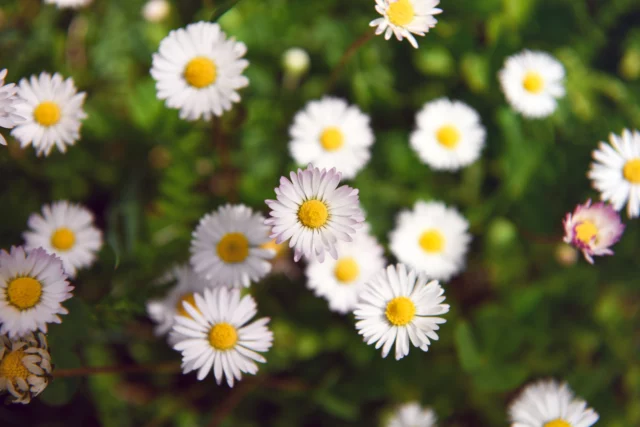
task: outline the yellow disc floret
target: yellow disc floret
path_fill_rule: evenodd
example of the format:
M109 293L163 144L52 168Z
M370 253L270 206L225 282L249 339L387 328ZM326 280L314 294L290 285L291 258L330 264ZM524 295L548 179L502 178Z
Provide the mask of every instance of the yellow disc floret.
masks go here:
M204 88L214 83L217 78L217 68L215 64L211 59L201 56L194 58L190 61L187 64L184 71L184 78L190 85L196 88Z
M432 229L433 230L428 230L422 233L419 239L419 243L421 247L425 252L432 253L437 253L441 252L444 248L445 242L444 236L438 230Z
M386 307L385 314L390 323L396 326L404 326L411 322L415 316L416 310L415 304L408 297L396 297L389 302Z
M561 419L555 419L544 424L544 427L572 427L570 423Z
M51 245L56 249L60 251L66 251L70 249L74 246L75 240L75 234L70 229L65 227L61 227L54 232L51 237Z
M525 76L523 80L522 84L525 90L533 94L539 94L544 88L544 80L540 74L534 71L529 71Z
M590 244L593 238L597 236L599 230L591 221L586 220L575 226L576 238L585 244Z
M344 138L343 134L339 128L335 127L327 127L322 133L320 137L320 142L323 148L327 151L333 151L337 150L343 146L344 142Z
M452 149L456 147L460 141L461 137L460 133L456 127L452 125L445 125L438 129L436 133L436 138L439 143L445 148Z
M327 207L323 201L313 199L315 200L306 200L300 207L298 211L298 220L305 226L314 229L322 227L327 223L329 215Z
M394 25L403 27L409 24L414 20L415 16L415 11L412 4L409 0L399 0L395 2L390 4L387 10L387 16L390 22Z
M228 350L234 347L238 339L238 335L236 330L233 326L228 323L223 323L216 324L212 327L209 333L209 341L212 347L216 348L215 349L223 351Z
M60 119L61 115L61 110L59 106L55 102L49 101L44 101L35 108L33 112L34 120L39 124L47 127L52 126L58 123Z
M195 311L199 311L196 306L195 299L195 294L190 293L184 295L180 297L176 304L176 310L177 314L183 316L191 318L191 316L186 310L183 305L183 301L189 304L197 310Z
M12 280L7 287L6 293L10 304L22 310L30 309L36 305L40 300L42 293L42 284L37 280L30 277L19 277Z
M360 271L359 266L357 262L354 258L350 257L345 257L338 260L335 266L334 272L336 279L340 282L344 284L352 282L358 278Z
M29 371L24 365L22 360L26 354L22 351L19 350L6 354L0 363L0 378L6 378L10 380L14 380L18 378L25 380L29 375Z
M243 261L248 257L249 251L249 241L243 233L233 232L224 235L217 246L217 254L225 263L238 263Z
M640 158L634 158L634 159L627 161L623 169L623 174L625 179L629 182L633 184L640 184Z

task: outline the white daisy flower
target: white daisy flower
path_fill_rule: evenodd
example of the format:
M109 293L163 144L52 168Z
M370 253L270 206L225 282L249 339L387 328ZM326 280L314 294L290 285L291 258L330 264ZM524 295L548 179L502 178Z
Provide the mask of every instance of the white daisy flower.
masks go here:
M278 244L290 239L290 247L294 248L294 261L298 261L303 254L310 259L316 259L320 262L324 261L326 250L334 259L338 259L336 244L338 240L349 242L364 220L364 216L359 206L358 190L345 185L338 187L342 175L333 168L331 170L319 169L310 165L305 169L290 173L290 180L284 177L280 178L280 186L274 189L278 200L266 200L267 205L271 208L270 216L264 223L272 227L272 236Z
M61 9L66 8L78 8L86 6L93 2L91 0L44 0L44 4L53 4L57 5L57 7Z
M142 12L144 19L150 22L158 22L162 21L167 18L171 9L170 3L166 0L148 0L143 7Z
M40 394L47 386L51 378L52 366L46 338L43 333L37 332L28 334L21 338L10 339L7 335L0 335L0 394L8 394L6 403L15 403L28 404L32 399Z
M434 317L449 312L449 305L441 303L445 300L443 289L436 280L428 282L426 275L407 268L403 263L396 266L392 265L381 271L368 282L360 295L360 300L354 312L357 321L356 328L368 345L376 343L376 349L382 348L382 357L386 357L395 341L395 358L398 360L409 354L409 342L423 351L428 351L430 339L437 340L438 325L446 322L444 318Z
M557 99L565 95L564 81L565 73L563 65L552 56L543 52L525 50L520 53L512 56L507 59L503 68L499 73L499 79L504 93L508 101L514 109L526 117L533 118L541 118L551 115L557 107Z
M601 193L601 199L610 202L614 209L619 211L626 205L628 218L635 218L640 216L640 133L637 129L632 132L625 128L620 136L610 133L610 144L601 141L598 149L593 152L594 163L592 163L588 176L592 181L592 186Z
M241 299L239 290L219 287L204 290L204 297L199 294L195 294L195 307L184 301L183 305L190 317L176 316L176 323L172 330L185 337L173 347L182 353L183 360L182 364L184 374L198 369L197 379L202 381L212 370L218 385L225 376L229 386L233 388L234 380L242 380L242 372L255 375L259 369L254 362L266 363L264 357L259 354L268 351L272 344L273 334L266 326L270 319L262 318L244 326L257 313L255 300L248 294Z
M509 411L511 422L511 427L590 427L598 421L599 416L593 409L587 408L587 404L584 400L576 398L567 384L561 384L552 380L539 381L526 387L510 406Z
M385 261L383 255L384 250L374 237L369 234L369 227L365 222L365 226L357 230L351 242L340 241L335 245L339 256L338 260L328 259L321 263L316 260L311 260L306 268L307 284L310 289L314 291L317 296L325 298L329 303L329 309L344 314L354 310L358 300L358 296L368 280L385 266Z
M173 268L163 282L176 282L164 298L149 301L146 306L148 315L157 325L154 330L155 336L164 336L170 331L174 324L176 315L190 317L184 308L182 303L185 301L195 307L195 293L202 293L211 283L195 273L190 265L182 265Z
M386 424L386 427L436 427L436 416L433 410L421 407L419 403L415 402L411 402L400 406Z
M434 169L443 170L456 170L471 164L478 159L485 143L486 132L484 127L481 123L479 114L471 107L459 101L451 101L445 98L441 98L425 104L421 111L416 115L417 128L411 135L410 144L422 161Z
M41 247L49 253L54 254L62 260L65 272L70 277L75 277L78 269L90 267L95 261L97 252L101 249L103 243L101 231L94 226L94 216L89 210L79 204L72 204L67 201L59 201L42 207L42 215L35 213L30 216L28 222L30 230L23 234L25 241L25 248L29 250Z
M274 258L275 252L260 246L269 242L268 229L264 224L265 218L259 213L255 213L249 208L243 205L231 205L227 204L216 211L206 215L202 218L193 234L191 245L191 264L196 272L218 285L238 287L249 287L252 281L257 282L271 271L270 259Z
M64 272L62 261L54 255L47 254L46 250L39 248L27 252L21 247L12 247L10 253L0 250L0 334L7 334L11 337L22 336L37 330L47 333L47 323L62 323L58 315L69 313L60 303L72 297L73 286L70 285Z
M430 277L440 280L448 280L463 269L465 264L465 257L471 238L467 231L469 225L466 219L454 208L447 208L442 202L429 202L417 201L414 206L413 211L403 211L398 215L395 228L390 234L390 249L400 262L405 263L418 270L424 272Z
M26 119L16 113L16 107L19 102L22 102L16 97L17 89L14 83L5 84L5 78L8 72L6 69L0 70L0 127L8 129L12 129L15 125L19 124ZM4 135L0 134L0 145L7 145Z
M78 93L72 78L63 79L61 75L56 72L53 76L43 71L39 76L32 75L30 80L22 79L19 83L18 96L23 102L17 106L17 113L27 118L26 121L17 126L11 133L21 144L22 148L32 145L36 150L37 155L49 155L55 145L63 154L69 146L73 145L80 137L81 120L87 117L83 109L86 92Z
M202 118L209 120L213 115L220 116L241 99L236 90L248 86L249 80L242 73L250 62L242 58L247 50L244 43L236 42L234 38L228 39L217 23L200 22L172 31L160 44L159 52L153 55L151 74L156 81L157 95L159 99L166 100L166 107L180 109L180 118L192 121Z
M437 24L437 19L433 16L442 13L442 9L436 8L441 0L376 0L375 10L384 17L370 21L370 27L377 27L375 33L377 35L384 33L385 40L389 40L393 34L400 42L404 37L409 41L414 48L418 48L418 43L412 33L423 37L427 32Z
M326 97L318 101L312 101L308 103L304 110L297 113L290 129L290 135L292 139L289 144L289 150L296 163L305 165L310 163L319 168L335 168L342 173L343 178L352 180L370 159L370 148L374 141L374 136L370 126L370 119L355 106L350 106L342 99Z

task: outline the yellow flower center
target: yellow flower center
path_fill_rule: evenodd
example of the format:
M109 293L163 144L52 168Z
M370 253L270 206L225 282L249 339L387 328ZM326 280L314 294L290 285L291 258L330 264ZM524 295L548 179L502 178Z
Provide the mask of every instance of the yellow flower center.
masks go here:
M233 326L228 323L219 323L212 327L209 333L209 341L212 347L216 348L215 349L223 351L228 350L234 347L238 339L238 335L236 330Z
M403 27L411 23L415 16L415 11L412 4L409 0L399 0L390 4L387 10L387 16L390 22L395 25Z
M437 140L440 144L446 148L450 149L454 149L458 144L461 138L460 133L456 127L452 125L445 125L438 129L436 136Z
M191 316L186 310L183 305L183 302L186 302L196 309L199 313L199 311L196 306L195 301L195 294L191 293L188 293L179 298L176 304L176 311L178 315L186 317L191 318Z
M428 230L422 233L419 239L419 243L421 247L425 252L432 253L437 253L441 252L444 248L445 242L444 236L438 230L432 229L433 230Z
M534 71L529 71L525 76L522 83L525 90L531 93L536 94L540 93L544 87L544 81L541 75Z
M61 227L56 230L51 237L51 245L56 249L62 251L66 251L72 248L75 242L75 234L70 229L65 227Z
M327 222L329 215L327 207L322 201L316 200L308 200L302 204L298 211L298 217L301 223L306 227L314 229L324 226Z
M58 123L60 119L61 115L61 111L60 107L55 103L50 101L46 101L39 104L34 110L33 115L36 122L43 126L49 127L54 125Z
M333 151L337 150L342 147L344 141L344 137L342 132L336 127L327 127L322 133L320 137L320 142L323 148L327 151Z
M217 69L215 63L208 58L200 56L191 60L186 66L184 72L184 79L192 86L198 88L204 88L214 83L217 78Z
M577 239L586 244L590 244L592 240L596 236L598 232L598 228L589 220L585 220L577 225L575 228L576 234Z
M386 307L385 314L390 323L397 326L403 326L409 323L414 317L416 312L416 308L413 302L408 297L396 297L389 302Z
M249 242L245 235L237 232L225 234L217 245L217 255L226 263L238 263L243 261L248 257L249 251Z
M572 427L570 423L561 419L557 419L548 422L544 424L544 427Z
M338 260L335 266L334 273L337 280L342 283L345 284L352 282L358 278L360 270L359 266L355 259L351 257L346 257Z
M24 380L29 376L29 372L27 368L23 364L22 360L25 355L23 351L18 350L7 354L5 356L0 363L0 378L6 378L10 380L13 380L17 378L20 378Z
M6 292L10 304L22 310L30 309L36 305L40 300L42 292L42 286L40 282L30 277L18 277L10 282L7 288Z
M636 158L629 161L624 165L623 172L624 178L628 181L633 184L640 184L640 158Z

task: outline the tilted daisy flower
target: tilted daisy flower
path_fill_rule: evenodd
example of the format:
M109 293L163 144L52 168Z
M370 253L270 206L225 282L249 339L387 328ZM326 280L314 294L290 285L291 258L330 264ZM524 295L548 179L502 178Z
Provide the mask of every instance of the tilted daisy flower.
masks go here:
M67 146L73 145L80 137L81 120L87 117L83 109L86 92L78 93L72 78L63 79L61 75L56 73L52 76L48 73L44 72L37 76L33 75L29 80L23 78L19 83L18 97L23 101L17 106L17 114L26 117L25 121L14 128L11 134L21 143L22 148L32 145L36 151L37 155L49 155L55 145L61 153L66 152Z
M375 33L377 35L384 33L385 40L389 40L392 34L400 41L405 37L415 49L419 47L413 34L423 36L438 23L434 15L442 13L441 9L435 7L440 3L440 0L376 0L375 10L384 17L370 21L370 27L377 27Z
M248 85L248 79L242 73L250 62L242 58L247 50L244 43L236 42L234 38L228 39L218 24L199 22L173 31L160 43L159 52L153 55L151 74L156 81L157 97L162 100L166 100L166 107L180 109L180 118L192 121L202 118L209 120L213 115L220 116L241 99L237 90Z
M10 338L5 335L0 335L0 394L8 394L6 403L17 403L26 404L30 403L31 399L39 395L47 386L51 378L52 366L46 336L40 332L26 334L23 338Z
M66 8L78 8L89 5L93 0L44 0L45 4L53 4L57 5L57 7L61 9Z
M202 293L211 283L193 271L191 265L182 265L173 268L163 282L176 282L163 299L155 299L148 302L146 306L148 315L157 325L153 332L158 336L164 336L170 331L174 324L176 315L190 317L184 308L183 304L184 300L195 307L195 293Z
M89 210L79 204L72 204L67 201L58 201L42 207L42 215L35 213L30 216L28 222L30 230L23 234L25 241L25 248L29 250L41 247L49 253L54 254L62 260L66 274L71 277L75 277L78 269L87 268L95 262L97 253L101 248L103 243L101 231L94 226L94 216Z
M434 411L428 408L423 408L416 402L411 402L400 406L386 424L386 427L436 427L436 421L437 419Z
M477 160L484 146L486 133L484 126L480 123L480 116L473 108L459 101L451 101L445 98L441 98L427 103L416 116L417 128L411 135L410 144L422 161L434 169L443 170L456 170L469 165Z
M12 247L10 252L0 251L0 334L7 334L11 337L22 336L38 329L43 332L47 333L47 323L62 323L58 315L69 313L60 303L72 297L73 287L69 284L60 259L40 248L27 252L21 247Z
M613 251L609 248L614 244L617 243L624 231L625 226L621 221L619 214L609 205L602 202L591 205L591 200L589 200L583 205L578 205L573 213L568 213L563 222L565 233L564 241L574 246L582 251L585 258L589 263L594 264L593 256L613 255Z
M430 277L441 280L447 280L462 270L465 264L465 258L471 238L467 230L469 225L466 219L454 208L447 208L442 202L429 202L417 201L412 211L403 211L398 215L395 228L390 234L390 249L400 262L405 263L418 270L424 272Z
M272 344L273 334L266 326L270 319L262 318L246 325L257 313L255 300L248 294L241 299L239 290L218 287L213 289L206 289L203 296L195 294L195 307L184 301L183 305L190 317L177 316L173 330L185 337L173 346L176 350L181 351L183 360L182 364L184 373L198 370L197 379L202 381L212 370L218 385L225 376L228 386L233 387L235 380L242 380L242 372L254 375L259 371L255 362L266 363L265 358L259 354L268 351Z
M14 83L5 84L5 79L7 75L8 71L4 69L0 71L0 127L7 129L11 129L16 125L24 121L26 119L16 113L16 105L21 101L16 97L17 88ZM0 134L0 145L7 145L4 135Z
M435 331L439 329L438 325L446 322L444 318L434 317L449 312L449 305L441 303L445 300L443 289L436 280L428 281L424 273L419 273L403 264L389 266L374 276L366 285L360 295L360 300L354 312L357 322L355 327L368 345L375 343L377 349L382 348L382 356L386 357L395 342L395 359L398 360L409 354L409 343L427 352L431 340L437 340L438 336Z
M294 249L294 261L298 261L303 256L323 262L327 251L334 259L338 259L336 244L339 240L351 242L357 228L361 227L364 217L359 205L358 190L345 185L338 187L342 175L333 168L329 170L316 168L310 165L305 169L290 173L290 180L281 176L279 187L274 189L278 200L266 200L267 205L271 208L270 216L264 223L272 227L272 236L279 244L291 238L289 245Z
M351 106L341 99L330 97L326 97L318 101L312 101L301 111L296 114L293 124L290 129L290 135L292 139L289 144L289 150L296 163L304 165L311 163L318 168L329 168L334 167L342 173L343 178L348 179L354 178L370 159L370 148L374 141L374 136L369 123L370 119L355 106Z
M564 81L565 73L563 65L552 56L544 52L526 50L508 58L503 68L499 73L499 79L505 96L512 107L526 117L533 118L541 118L551 115L557 107L557 99L565 95Z
M310 289L314 291L316 295L325 298L329 303L329 309L344 314L353 310L358 302L358 296L368 280L386 266L383 254L384 250L374 237L369 234L369 227L366 225L356 231L352 242L339 241L336 245L339 256L338 260L328 259L321 263L316 260L311 260L306 268L307 284Z
M257 282L271 271L270 259L274 257L276 252L260 247L269 241L268 228L264 224L265 218L259 213L255 213L249 208L243 205L232 205L228 204L211 213L204 216L194 232L191 244L191 265L197 273L219 285L239 287L249 287L252 281Z
M599 416L592 408L587 408L587 404L584 400L576 398L567 384L560 384L553 380L542 380L527 386L511 405L509 411L511 422L511 427L590 427L598 421Z
M637 129L632 132L625 128L621 135L610 134L610 145L602 141L593 153L594 162L587 176L592 180L592 186L601 193L602 200L610 202L615 210L621 210L626 204L628 218L635 218L640 216L640 133Z

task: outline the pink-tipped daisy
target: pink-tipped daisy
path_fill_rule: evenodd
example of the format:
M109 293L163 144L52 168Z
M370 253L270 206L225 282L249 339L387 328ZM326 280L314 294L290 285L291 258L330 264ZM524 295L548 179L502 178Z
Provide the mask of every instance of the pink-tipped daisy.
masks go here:
M613 207L602 202L592 204L590 199L583 205L578 205L572 214L569 212L563 222L565 230L565 234L564 241L574 246L582 251L586 260L592 264L594 263L593 256L613 255L613 251L609 248L619 241L626 225L622 224L619 214Z

